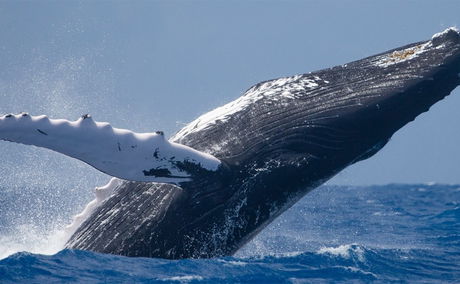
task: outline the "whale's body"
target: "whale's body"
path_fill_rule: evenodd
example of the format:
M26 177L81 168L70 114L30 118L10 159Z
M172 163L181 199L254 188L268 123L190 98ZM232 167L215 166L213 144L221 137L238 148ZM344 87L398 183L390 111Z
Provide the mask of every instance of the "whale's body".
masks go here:
M307 193L349 165L370 157L383 147L395 132L449 94L460 82L460 34L454 29L449 29L427 41L416 43L347 64L311 73L262 82L249 89L241 98L202 116L185 127L170 140L216 157L222 163L216 171L194 171L193 180L171 184L128 181L118 182L114 191L77 229L68 242L66 247L130 256L171 258L212 257L232 254L252 238L269 223Z
M200 117L179 132L171 140L211 154L227 165L219 171L180 186L153 183L123 182L108 199L78 229L68 243L68 247L122 255L170 258L211 257L232 254L253 237L270 222L307 193L349 165L371 156L383 147L396 131L450 93L460 82L460 37L458 31L451 29L436 35L429 41L416 43L344 65L312 73L262 82L252 87L239 99Z

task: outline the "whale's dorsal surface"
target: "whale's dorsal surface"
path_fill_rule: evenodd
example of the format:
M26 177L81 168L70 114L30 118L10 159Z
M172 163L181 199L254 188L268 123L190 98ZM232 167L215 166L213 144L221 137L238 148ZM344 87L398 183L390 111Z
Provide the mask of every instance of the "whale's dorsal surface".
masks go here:
M266 81L253 86L240 98L198 118L176 134L169 141L182 144L215 157L218 167L179 185L128 181L114 183L113 193L101 203L77 229L68 242L67 247L122 255L170 258L211 257L232 254L254 236L276 217L307 193L349 165L372 156L385 145L395 132L449 94L460 82L460 36L458 31L451 28L434 36L431 40L412 44L347 64L306 74Z

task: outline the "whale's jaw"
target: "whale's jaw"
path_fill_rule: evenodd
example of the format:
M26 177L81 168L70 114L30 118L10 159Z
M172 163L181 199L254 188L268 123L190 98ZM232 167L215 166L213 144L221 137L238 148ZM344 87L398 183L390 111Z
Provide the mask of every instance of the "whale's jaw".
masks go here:
M226 164L218 171L177 187L172 185L129 182L122 183L111 197L88 218L70 239L68 247L123 255L171 258L212 257L232 254L254 236L271 221L308 192L350 164L370 157L383 147L395 132L449 94L460 82L460 37L458 31L449 29L427 41L410 45L344 65L312 73L263 82L252 87L239 99L200 117L178 133L172 140L211 154Z

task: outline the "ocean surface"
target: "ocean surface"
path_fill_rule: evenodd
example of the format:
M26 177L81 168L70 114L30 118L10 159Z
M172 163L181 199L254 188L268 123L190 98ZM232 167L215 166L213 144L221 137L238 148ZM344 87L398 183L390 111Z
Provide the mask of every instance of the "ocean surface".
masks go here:
M162 259L132 258L74 250L59 250L62 244L60 227L66 218L72 197L42 200L39 189L28 195L28 201L22 200L18 190L0 189L0 259L0 283L208 283L328 283L332 282L361 283L375 282L442 283L460 283L460 185L419 184L415 185L395 185L357 187L337 186L323 186L310 193L268 227L234 256L211 259L166 260ZM23 206L32 201L35 206Z

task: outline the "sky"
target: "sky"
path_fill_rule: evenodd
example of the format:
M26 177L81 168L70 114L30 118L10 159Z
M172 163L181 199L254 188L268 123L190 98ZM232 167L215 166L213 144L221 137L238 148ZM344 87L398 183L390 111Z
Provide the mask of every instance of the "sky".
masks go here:
M54 118L77 119L81 114L90 113L96 121L109 121L113 126L141 132L163 131L170 136L198 116L237 98L252 85L264 80L305 73L342 64L410 43L428 39L435 33L460 24L460 1L193 1L3 1L0 6L0 113L27 111L34 115L47 114ZM458 126L460 119L460 89L456 89L450 96L398 132L382 151L370 159L351 166L328 183L358 185L398 183L460 183L460 134ZM50 151L0 141L0 187L50 186L79 190L105 184L109 177L83 163Z

